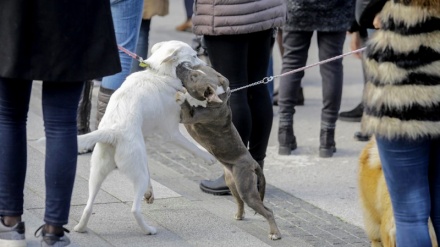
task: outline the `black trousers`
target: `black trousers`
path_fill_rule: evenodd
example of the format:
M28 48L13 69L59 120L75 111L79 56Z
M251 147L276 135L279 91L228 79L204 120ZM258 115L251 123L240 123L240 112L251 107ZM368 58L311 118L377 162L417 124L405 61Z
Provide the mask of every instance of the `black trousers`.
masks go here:
M233 89L253 83L261 80L266 76L271 50L271 42L274 37L272 29L264 31L246 34L234 35L208 36L204 36L204 40L212 67L228 79L230 83L230 88ZM259 84L259 85L240 90L233 93L230 98L230 104L232 112L232 120L234 125L237 129L244 143L248 148L253 158L258 161L262 160L266 157L266 152L273 120L273 113L272 104L267 85L265 84Z
M321 114L321 121L330 124L335 124L340 107L343 87L343 71L342 58L331 62L320 65L320 72L322 80L322 84L323 106ZM283 31L283 42L284 50L282 68L282 73L297 69L306 65L310 45L313 32L299 31ZM279 98L278 102L280 114L290 114L294 113L295 98L301 85L301 81L305 72L300 72L291 74L280 78L279 91ZM319 60L321 61L342 54L343 47L346 35L346 32L317 32Z

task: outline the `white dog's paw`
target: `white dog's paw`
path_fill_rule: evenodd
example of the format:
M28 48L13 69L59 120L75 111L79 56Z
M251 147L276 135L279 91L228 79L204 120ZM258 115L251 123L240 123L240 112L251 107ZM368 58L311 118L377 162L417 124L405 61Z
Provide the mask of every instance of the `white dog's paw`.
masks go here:
M144 194L144 198L147 204L152 204L154 201L154 196L153 191L148 191Z
M143 229L145 233L145 234L150 235L155 235L157 232L156 228L151 226L148 226L144 229Z
M81 233L83 233L87 232L87 228L86 227L81 225L82 224L78 224L74 227L74 231Z

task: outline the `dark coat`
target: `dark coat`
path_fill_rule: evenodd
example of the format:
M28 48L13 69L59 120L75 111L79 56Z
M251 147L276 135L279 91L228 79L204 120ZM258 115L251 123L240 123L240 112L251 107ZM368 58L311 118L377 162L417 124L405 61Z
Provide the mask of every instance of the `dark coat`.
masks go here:
M81 81L113 74L121 70L120 63L112 20L109 0L34 0L30 1L24 0L0 0L0 77L53 81Z
M287 17L287 21L283 28L285 31L315 31L334 32L347 31L351 25L354 18L354 14L355 0L286 0L288 12Z

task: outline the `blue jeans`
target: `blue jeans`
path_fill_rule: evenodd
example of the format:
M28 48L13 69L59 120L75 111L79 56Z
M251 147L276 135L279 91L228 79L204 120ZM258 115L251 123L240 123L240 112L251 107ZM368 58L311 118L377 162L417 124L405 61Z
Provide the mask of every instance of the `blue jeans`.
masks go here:
M148 55L149 47L149 36L151 20L149 19L143 19L141 22L140 30L139 32L139 36L136 48L136 54L144 59L147 59ZM139 66L139 62L137 62L133 60L130 73L133 73L139 71L144 70L144 68Z
M143 4L143 0L111 0L111 9L113 20L117 43L119 45L132 52L135 52L141 21ZM109 76L103 78L101 86L105 88L115 90L119 88L129 74L131 69L131 65L133 61L136 62L135 60L125 53L119 50L119 54L121 62L122 71L116 74ZM103 61L103 66L105 66L105 61Z
M77 135L76 116L78 104L84 82L43 82L42 95L42 103L44 123L46 138L45 180L46 186L46 207L44 219L47 224L58 226L67 225L71 199L76 170L77 158ZM21 216L23 212L23 193L25 181L27 162L27 141L26 124L32 85L32 81L0 78L0 189L0 215L7 216Z
M193 14L193 10L194 0L184 0L185 9L186 11L187 19L191 19Z
M392 204L394 212L396 227L397 247L431 247L431 242L428 230L428 217L431 217L437 236L440 234L440 139L422 138L416 140L398 139L389 140L384 138L376 137L381 161Z

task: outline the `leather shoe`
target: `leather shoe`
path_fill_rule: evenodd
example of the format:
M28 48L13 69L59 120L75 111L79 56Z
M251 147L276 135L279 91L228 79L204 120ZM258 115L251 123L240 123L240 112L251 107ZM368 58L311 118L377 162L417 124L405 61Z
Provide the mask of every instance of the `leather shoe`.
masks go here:
M223 175L218 178L214 180L202 180L200 184L200 189L204 192L209 194L218 195L230 195L230 191L225 182L225 178L224 175Z

